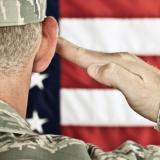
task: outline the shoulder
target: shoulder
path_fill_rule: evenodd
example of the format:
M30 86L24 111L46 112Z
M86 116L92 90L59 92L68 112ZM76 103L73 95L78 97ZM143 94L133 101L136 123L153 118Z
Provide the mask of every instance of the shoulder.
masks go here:
M24 134L24 135L5 133L1 133L0 136L0 140L3 136L3 143L4 144L0 143L0 157L3 157L3 160L7 159L5 158L11 159L10 155L16 155L15 159L22 158L29 159L30 158L41 160L41 157L49 157L53 159L57 159L62 160L60 159L71 160L74 156L76 160L80 160L82 159L86 160L90 160L87 152L87 148L85 143L83 141L74 139L71 138L58 135L28 135Z

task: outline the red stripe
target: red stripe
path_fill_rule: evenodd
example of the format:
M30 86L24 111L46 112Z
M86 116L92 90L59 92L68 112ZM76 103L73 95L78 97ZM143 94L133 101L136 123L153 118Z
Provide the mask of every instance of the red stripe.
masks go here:
M116 148L124 142L128 140L132 140L137 142L138 143L143 145L147 145L151 144L160 145L160 138L159 133L152 128L150 127L83 127L63 126L61 129L63 135L83 140L88 143L91 143L96 145L106 151L115 149Z
M107 88L107 87L98 83L92 79L87 75L86 71L85 71L79 67L63 59L61 59L61 87L64 88L83 88L98 89ZM160 68L160 56L141 56L142 59L155 66L159 68Z
M92 17L108 17L123 18L127 18L146 17L160 17L160 1L158 0L86 0L88 1L80 0L60 0L60 16L63 17L79 18Z
M61 59L61 88L102 88L106 87L98 83L94 80L90 78L84 70L74 64L71 63L63 59Z

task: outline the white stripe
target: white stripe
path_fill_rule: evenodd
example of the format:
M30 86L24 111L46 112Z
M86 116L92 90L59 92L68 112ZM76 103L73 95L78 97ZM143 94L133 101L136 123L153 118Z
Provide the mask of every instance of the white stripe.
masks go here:
M98 19L72 19L62 18L60 22L61 35L69 40L70 40L83 47L108 52L125 51L133 53L142 54L160 54L160 19L108 19L110 18Z
M147 120L136 113L129 107L124 97L119 91L115 90L100 90L74 89L62 89L61 92L61 124L65 126L65 125L69 125L92 126L149 126L154 124L151 121Z

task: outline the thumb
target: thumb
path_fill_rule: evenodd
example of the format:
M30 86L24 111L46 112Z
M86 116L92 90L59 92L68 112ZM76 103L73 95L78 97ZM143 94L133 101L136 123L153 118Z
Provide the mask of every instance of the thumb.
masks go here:
M108 86L113 87L115 86L113 86L113 82L110 78L113 76L110 74L114 74L110 72L114 71L113 70L114 67L115 69L115 64L113 63L109 63L105 64L94 64L90 65L87 69L87 71L90 77L91 77L97 81Z
M143 78L141 76L130 71L117 64L111 63L108 64L94 64L89 66L87 70L89 75L96 80L101 83L118 89L119 90L123 93L128 103L133 110L145 117L153 121L156 121L159 108L159 102L157 94L151 91L158 91L154 88L151 87L159 86L151 84L145 82ZM150 94L153 93L153 95Z
M113 63L110 63L106 64L94 64L90 65L87 69L87 71L90 76L91 77L97 81L108 86L116 88L122 91L123 93L128 95L133 90L139 86L139 84L142 80L141 79L138 75L135 74L130 72L121 66L117 64ZM133 84L133 85L130 84L134 83Z

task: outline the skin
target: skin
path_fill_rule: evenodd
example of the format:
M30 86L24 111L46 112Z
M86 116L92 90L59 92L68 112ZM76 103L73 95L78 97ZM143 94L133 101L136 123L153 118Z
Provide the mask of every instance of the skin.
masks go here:
M108 54L100 52L88 50L75 45L72 43L62 38L58 38L57 51L61 56L85 69L92 78L101 83L119 90L123 93L132 109L144 117L155 122L156 122L158 117L158 113L160 109L160 71L156 68L146 63L139 58L133 55L126 53L112 53Z
M0 73L0 99L5 102L11 105L21 116L25 118L26 117L26 113L28 97L28 93L29 91L32 72L38 72L36 73L43 72L47 68L51 61L54 55L57 42L58 31L58 27L57 23L55 19L51 17L47 17L44 21L42 25L42 32L39 39L39 43L37 47L32 55L33 55L30 59L26 64L27 64L21 72L16 74L16 75L12 74L9 78Z
M11 105L22 117L26 117L26 110L27 106L28 94L30 86L31 76L33 72L42 72L47 68L51 61L54 55L55 48L59 55L68 60L76 64L85 69L92 78L101 83L115 88L121 91L125 96L131 108L141 115L153 121L157 121L158 114L160 107L160 74L159 70L152 66L146 63L137 57L133 55L126 53L117 53L105 54L105 53L88 50L75 45L72 43L62 38L58 38L58 26L56 21L51 17L47 17L43 23L42 33L39 40L39 44L35 50L33 55L23 71L17 75L12 75L12 77L5 77L0 73L0 99Z

